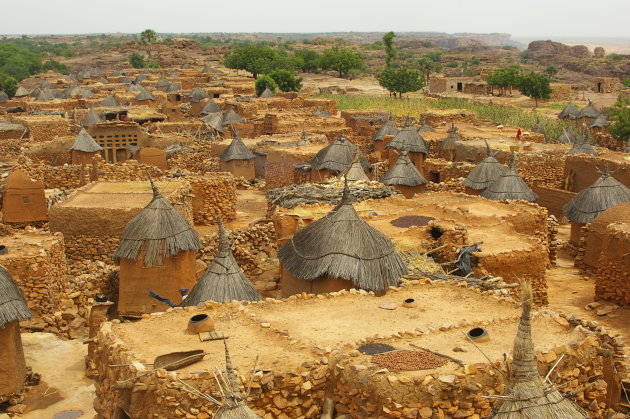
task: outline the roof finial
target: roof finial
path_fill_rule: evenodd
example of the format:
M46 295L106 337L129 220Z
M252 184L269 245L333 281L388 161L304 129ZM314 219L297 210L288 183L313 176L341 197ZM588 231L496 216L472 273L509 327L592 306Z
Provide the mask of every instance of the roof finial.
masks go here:
M150 173L148 173L148 178L152 189L153 195L153 199L154 199L160 196L160 193L157 187L153 181Z
M487 140L484 139L484 140L486 147L488 157L491 157L492 155L491 149L489 144Z
M240 138L238 134L237 130L234 124L230 124L231 131L232 133L232 137L235 138Z
M353 198L351 193L349 187L347 176L344 176L344 188L342 193L342 197L339 206L349 204L353 203L352 202L352 198Z
M509 168L515 170L517 160L517 156L515 151L512 151L512 156L509 164Z
M343 129L342 128L340 135L338 139L341 142L347 141L346 140L345 134Z
M230 244L228 235L226 230L225 230L221 215L217 215L218 230L219 236L219 244L217 254L221 254L230 251Z

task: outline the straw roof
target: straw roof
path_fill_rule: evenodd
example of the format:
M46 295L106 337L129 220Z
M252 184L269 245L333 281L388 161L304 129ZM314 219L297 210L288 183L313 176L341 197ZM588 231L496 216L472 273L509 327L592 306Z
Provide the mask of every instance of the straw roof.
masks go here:
M235 128L232 129L233 134L233 138L229 146L221 153L220 158L221 161L225 162L233 160L250 160L255 158L255 156L247 147L243 142L237 132Z
M115 107L120 106L120 105L113 96L109 95L99 104L104 107Z
M456 142L461 140L461 139L457 132L457 129L452 125L447 137L439 141L437 145L437 152L443 152L441 151L449 152L455 150Z
M429 157L429 147L425 140L421 137L415 128L411 126L407 126L401 130L385 148L393 148L399 150L399 151L406 150L410 152L422 153Z
M506 168L495 158L496 152L493 152L486 140L487 155L469 174L465 180L464 178L463 185L475 190L480 190L485 189L493 182L506 172Z
M224 132L225 125L223 122L223 112L214 112L216 113L211 113L204 117L200 118L201 122L202 121L214 129L219 132Z
M587 106L581 110L579 112L577 118L597 118L601 113L594 105L592 101L590 99L589 102Z
M14 97L20 97L27 96L29 95L29 91L24 87L23 86L19 86L15 93Z
M126 90L127 94L128 93L142 92L144 89L140 85L132 83L129 86Z
M124 76L126 75L123 71L119 70L117 70L112 73L113 78L114 77Z
M152 181L153 197L150 203L130 220L123 233L119 246L113 256L114 262L119 263L121 259L132 260L137 260L142 256L145 267L157 266L163 257L173 257L180 253L188 251L197 251L201 246L197 233L183 216L160 194Z
M559 119L567 119L565 118L573 119L577 119L580 113L580 112L573 104L569 103L560 113L558 116Z
M0 103L6 102L9 98L7 94L3 91L0 90Z
M119 81L122 83L132 83L133 81L130 77L126 76L124 77Z
M603 114L600 114L589 126L589 128L599 127L600 128L604 128L608 126L609 124Z
M580 140L575 142L570 150L568 150L566 154L587 154L595 156L598 156L598 154L593 148L591 144L584 139L580 139Z
M418 128L418 132L434 132L435 130L433 127L426 123L426 121L423 121L421 126Z
M1 264L0 267L0 328L4 328L5 325L12 322L30 319L32 315L28 307L26 300L9 273Z
M148 90L143 89L135 98L135 100L143 101L148 100L156 100L155 96L151 94Z
M317 110L313 113L313 116L322 117L329 117L331 116L330 111L329 113L325 107L321 109L319 108L315 109Z
M373 138L374 141L383 141L385 136L388 135L396 136L400 132L394 121L389 119L385 121L385 122L374 135Z
M69 149L69 151L77 151L89 153L101 151L103 150L103 147L99 146L90 134L84 129L82 129L76 139L73 145Z
M144 74L139 74L134 80L135 83L137 84L148 79L148 78L149 77Z
M532 130L535 133L541 134L546 136L546 132L542 126L543 125L539 122L541 121L537 121Z
M224 227L220 217L218 218L219 244L217 252L212 263L192 289L188 295L182 302L181 306L195 306L209 300L222 303L230 300L247 301L260 301L262 298L251 282L245 275L237 263L232 253L230 241Z
M567 130L563 128L563 131L557 139L557 142L561 144L573 144L577 142L579 142L580 138L579 134L572 130L567 131Z
M47 101L54 100L54 96L52 90L48 88L43 88L45 89L41 89L41 90L37 96L36 100L39 101Z
M172 93L181 90L181 86L178 82L174 81L170 83L170 84L166 90L167 93Z
M407 272L407 267L396 251L389 238L360 218L352 205L352 197L346 182L340 203L324 217L317 220L300 230L278 250L278 256L287 270L297 278L308 281L314 281L324 278L338 278L350 281L358 288L378 292L399 284L400 277Z
M162 77L157 81L156 86L157 87L166 87L170 85L170 83L166 78Z
M263 98L267 98L274 97L274 94L272 90L267 87L266 87L262 93L261 93L259 97Z
M195 87L188 96L191 102L196 103L201 101L209 97L207 92L201 88L199 87Z
M630 189L610 175L607 166L601 176L592 185L578 193L576 196L563 207L563 212L569 220L582 224L590 223L602 212L619 204L630 202Z
M206 64L202 70L203 73L220 74L224 74L223 72L210 66L211 65Z
M187 63L184 64L179 68L184 69L191 69L194 67L191 64Z
M223 120L224 125L226 125L234 123L244 123L244 120L235 112L233 107L230 107L225 113L224 111Z
M210 98L204 105L200 113L200 114L205 115L213 113L220 113L222 112L220 108L213 99Z
M335 173L343 173L349 168L354 161L357 154L360 154L359 149L352 143L346 139L343 131L340 136L332 143L320 150L313 158L308 161L312 169L319 170L328 170ZM364 170L370 169L371 167L367 159L361 155L359 160Z
M303 146L307 146L311 145L311 143L308 137L308 135L305 129L303 129L299 140L297 144L297 146L301 147Z
M501 419L579 419L590 417L576 405L565 397L554 387L546 384L541 378L538 372L537 361L532 338L531 312L532 306L532 294L531 283L521 283L522 293L522 313L514 342L512 367L506 388L494 408L492 418Z
M91 125L98 124L103 122L95 110L93 109L94 108L90 109L86 117L82 122L82 126L86 127Z
M535 201L538 197L522 179L516 170L516 155L513 153L509 168L497 179L489 184L487 188L481 193L482 197L493 200L498 200L517 199L526 200L531 202Z
M380 182L389 185L399 185L412 187L424 184L428 182L421 174L410 159L409 159L407 151L402 151L401 154L394 165L380 178Z
M358 159L355 160L351 165L348 170L344 177L351 181L355 181L362 180L369 181L369 179L361 165Z

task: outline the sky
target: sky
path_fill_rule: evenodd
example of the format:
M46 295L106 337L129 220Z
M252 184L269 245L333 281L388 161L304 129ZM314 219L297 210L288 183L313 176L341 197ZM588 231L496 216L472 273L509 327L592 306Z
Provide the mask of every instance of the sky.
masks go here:
M38 34L137 33L150 27L159 33L204 32L296 32L301 33L324 32L383 32L392 30L396 32L442 32L509 33L516 37L615 37L630 38L630 0L474 0L392 0L384 1L362 0L150 0L0 0L1 19L0 34Z

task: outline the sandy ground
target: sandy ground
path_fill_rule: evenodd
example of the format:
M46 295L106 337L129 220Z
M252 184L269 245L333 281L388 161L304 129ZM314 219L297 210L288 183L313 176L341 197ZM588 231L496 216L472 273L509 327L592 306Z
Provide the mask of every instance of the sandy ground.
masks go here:
M22 339L27 363L33 371L41 374L41 384L30 388L26 401L27 411L21 418L31 419L96 418L96 413L93 408L93 403L95 396L93 381L85 377L84 359L88 346L77 340L61 340L51 333L22 333ZM80 411L71 416L67 411Z

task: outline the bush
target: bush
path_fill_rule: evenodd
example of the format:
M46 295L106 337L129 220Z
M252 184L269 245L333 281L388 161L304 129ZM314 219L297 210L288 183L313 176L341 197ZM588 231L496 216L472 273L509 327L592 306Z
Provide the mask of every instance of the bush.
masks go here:
M144 68L146 64L143 56L136 52L133 52L129 57L129 61L130 65L134 68Z
M42 66L42 70L43 72L51 70L58 73L63 74L69 74L69 68L65 65L55 60L50 60L46 61Z
M283 92L295 91L296 92L302 88L302 83L301 85L302 78L296 77L289 71L283 69L279 69L273 71L268 74L275 82L280 90Z
M610 132L614 138L620 141L628 141L630 138L630 99L623 95L619 95L615 104L611 107L611 111L609 119L612 123L609 127Z
M452 61L450 62L445 66L452 68L456 68L458 67L458 63L456 61Z
M630 78L627 78L623 81L623 85L626 87L630 87Z
M338 72L340 77L349 74L353 70L361 70L365 64L359 54L349 49L335 46L330 49L324 51L320 59L320 66L324 69L334 70Z
M13 77L2 73L0 73L0 91L4 91L9 97L13 97L18 88L18 84L17 80Z
M256 96L260 96L265 89L268 88L275 93L278 87L276 83L273 78L268 75L262 75L257 78L255 82Z

